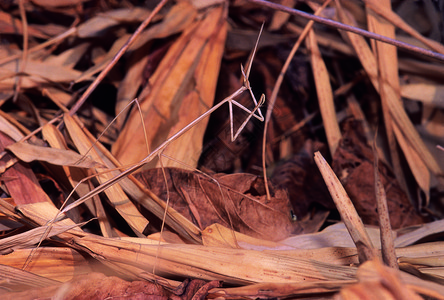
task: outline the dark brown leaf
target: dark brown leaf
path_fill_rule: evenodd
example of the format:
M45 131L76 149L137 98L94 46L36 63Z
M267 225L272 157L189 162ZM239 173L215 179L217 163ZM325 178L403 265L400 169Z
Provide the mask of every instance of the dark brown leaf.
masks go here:
M349 120L344 123L343 130L344 134L339 146L333 158L333 169L340 179L363 221L366 224L379 225L376 198L374 190L374 185L373 156L371 148L366 144L363 132L359 122L353 120ZM382 183L386 191L391 224L394 229L422 223L425 222L413 206L388 167L381 161L379 167Z

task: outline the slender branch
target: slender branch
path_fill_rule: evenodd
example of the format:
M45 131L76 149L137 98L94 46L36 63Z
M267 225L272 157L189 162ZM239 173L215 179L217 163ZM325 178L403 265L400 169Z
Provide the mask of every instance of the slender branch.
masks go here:
M269 8L286 12L292 15L298 16L307 19L312 20L319 23L339 29L351 32L373 39L390 44L395 46L412 52L421 54L438 60L444 62L444 55L430 50L419 47L393 39L377 34L355 27L351 26L329 19L314 15L295 9L291 8L275 3L263 0L247 0L250 2L258 4Z
M99 84L119 60L127 50L139 36L142 31L148 26L152 19L160 10L164 6L168 0L162 0L155 8L148 17L149 18L145 19L133 34L113 58L112 60L105 68L97 77L88 88L82 95L81 97L77 102L71 109L69 115L74 115L92 93Z

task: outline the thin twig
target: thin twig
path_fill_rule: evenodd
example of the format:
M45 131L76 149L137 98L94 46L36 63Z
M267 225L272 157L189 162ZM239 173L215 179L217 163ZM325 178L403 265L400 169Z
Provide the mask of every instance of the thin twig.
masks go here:
M72 28L53 38L47 40L47 41L37 45L29 49L28 52L30 54L45 48L58 42L74 34L75 34L77 29L73 26ZM21 58L19 57L24 54L20 53L19 53L17 54L11 55L6 57L2 59L0 59L0 65L6 64L7 63L15 59Z
M18 75L16 78L16 83L15 90L13 98L13 103L17 100L20 90L23 73L24 73L26 66L28 54L28 25L27 21L26 12L24 6L23 0L19 0L19 8L22 21L23 35L23 46L22 59L20 63L19 61L20 66L19 67Z
M150 23L153 18L160 10L164 6L168 0L162 0L155 8L148 17L148 18L144 20L133 34L113 58L112 60L102 71L82 95L81 97L71 109L70 111L70 115L73 116L100 83L133 43L138 37L141 33Z
M286 12L292 15L298 16L307 19L312 20L319 23L339 29L351 32L373 39L390 44L403 49L420 54L439 60L444 62L444 55L430 50L419 47L393 39L377 34L355 27L351 26L335 21L311 14L295 9L291 8L275 3L263 0L247 0L250 2L258 4L262 6L268 7L272 9L279 10Z
M312 27L315 21L309 21L295 43L283 66L274 86L267 108L266 114L263 134L262 149L262 162L264 181L265 188L268 202L271 198L268 185L268 179L266 173L266 135L273 108L277 99L277 95L280 89L285 74L294 56L300 45L305 38ZM316 15L320 14L323 9L332 1L328 0L315 12L315 16Z

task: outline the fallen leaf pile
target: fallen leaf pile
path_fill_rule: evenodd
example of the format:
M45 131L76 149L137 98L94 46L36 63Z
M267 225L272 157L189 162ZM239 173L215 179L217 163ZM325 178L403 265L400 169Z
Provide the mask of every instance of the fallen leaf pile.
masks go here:
M444 51L443 10L442 1L336 0L316 1L216 0L108 1L86 0L0 1L0 299L291 299L295 298L356 299L444 299L443 247L444 153Z

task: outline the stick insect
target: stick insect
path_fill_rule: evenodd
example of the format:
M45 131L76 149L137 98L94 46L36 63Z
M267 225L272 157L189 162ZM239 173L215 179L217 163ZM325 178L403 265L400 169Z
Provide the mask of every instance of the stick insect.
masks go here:
M249 81L249 77L253 60L257 51L259 40L263 30L263 25L262 25L254 48L245 68L241 65L241 69L243 80L243 84L240 88L194 120L169 138L154 150L147 155L144 159L123 171L119 174L98 186L72 203L66 206L67 201L71 198L79 185L89 179L90 177L81 180L74 188L68 196L57 214L52 220L48 222L46 231L41 238L35 250L39 247L42 241L46 239L53 224L61 218L63 214L76 207L88 200L104 191L111 186L115 184L136 171L146 164L150 162L156 157L161 157L163 152L168 146L198 123L225 104L228 103L229 108L230 124L231 141L237 140L236 139L250 120L253 117L261 121L265 121L260 108L265 103L265 95L262 94L258 102L254 95ZM233 104L249 114L248 116L236 131L234 131L233 112ZM246 91L249 91L255 107L251 110L245 107L234 99ZM24 265L24 270L32 259L33 252L32 251ZM168 206L168 198L163 220L161 234ZM101 175L96 173L94 176Z

